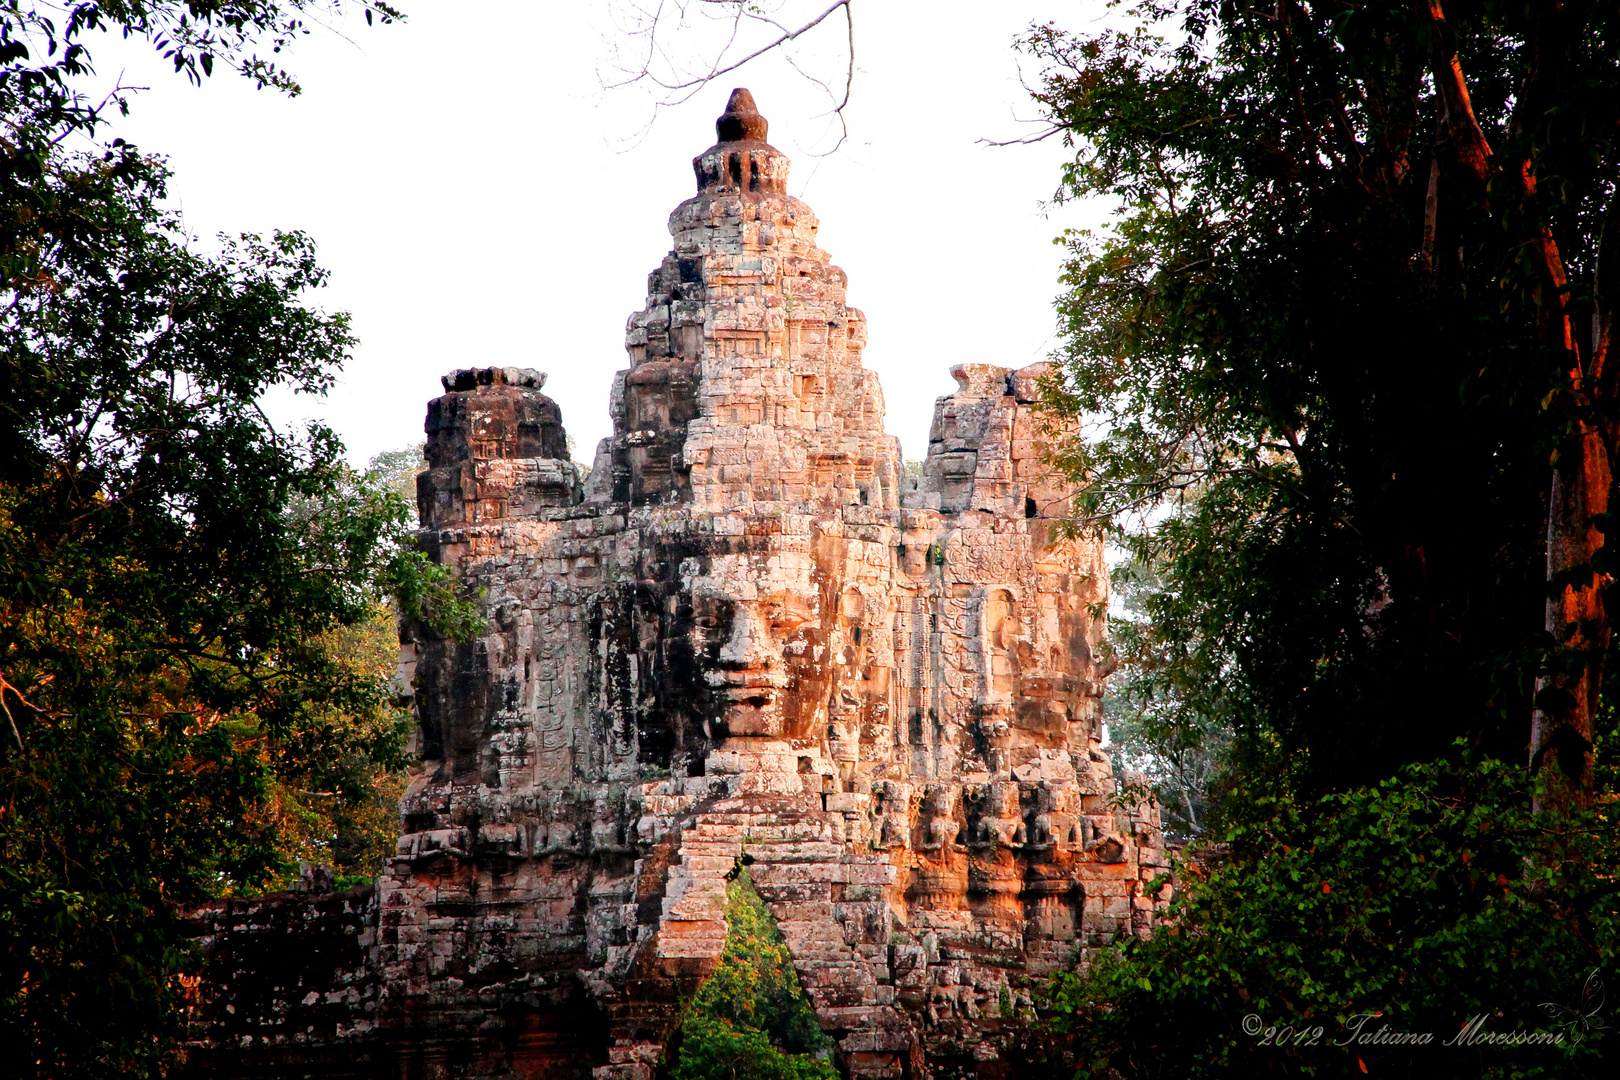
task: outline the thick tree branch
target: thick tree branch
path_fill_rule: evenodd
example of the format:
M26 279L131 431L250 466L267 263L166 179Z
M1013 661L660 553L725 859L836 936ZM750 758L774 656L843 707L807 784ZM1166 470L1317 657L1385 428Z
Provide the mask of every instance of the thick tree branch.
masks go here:
M1620 219L1620 187L1617 187L1605 212L1599 239L1594 276L1595 313L1589 370L1593 394L1601 401L1613 401L1620 396L1620 364L1611 363L1615 308L1620 305L1620 286L1615 279L1620 276ZM1611 458L1620 450L1620 418L1600 409L1600 419Z
M1554 235L1535 212L1536 177L1529 148L1562 70L1566 43L1557 4L1545 5L1527 46L1534 60L1514 107L1512 129L1523 150L1516 167L1502 172L1508 198L1485 204L1535 255L1537 281L1534 291L1538 328L1546 345L1569 354L1567 369L1577 408L1574 427L1560 449L1552 477L1547 520L1547 579L1549 586L1544 627L1554 643L1547 672L1538 681L1530 738L1531 767L1547 778L1550 805L1578 805L1588 796L1592 781L1592 740L1605 652L1612 629L1602 592L1606 583L1593 566L1606 541L1596 524L1608 512L1614 451L1613 422L1603 423L1605 398L1612 399L1611 379L1596 379L1596 356L1583 368L1569 313L1567 273ZM1486 190L1496 173L1492 152L1475 115L1459 58L1449 39L1440 0L1416 0L1433 31L1433 73L1440 102L1438 151ZM1425 244L1431 243L1433 207L1426 213ZM1597 426L1590 421L1588 409L1600 416Z
M1447 37L1444 13L1439 0L1417 0L1419 12L1430 21L1433 41L1433 74L1441 102L1439 122L1441 146L1449 147L1457 163L1483 183L1490 177L1492 152L1475 115L1458 55Z

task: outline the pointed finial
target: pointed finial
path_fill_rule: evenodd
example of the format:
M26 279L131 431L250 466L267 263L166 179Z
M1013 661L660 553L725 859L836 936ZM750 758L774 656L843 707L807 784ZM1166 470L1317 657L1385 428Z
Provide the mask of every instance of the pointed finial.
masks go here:
M716 121L717 138L720 143L743 141L766 142L768 122L757 110L752 94L746 88L737 88L732 91L725 111Z
M758 112L752 95L746 88L732 90L725 112L716 120L717 142L692 160L699 193L739 195L750 199L785 194L790 163L786 157L766 142L768 123Z

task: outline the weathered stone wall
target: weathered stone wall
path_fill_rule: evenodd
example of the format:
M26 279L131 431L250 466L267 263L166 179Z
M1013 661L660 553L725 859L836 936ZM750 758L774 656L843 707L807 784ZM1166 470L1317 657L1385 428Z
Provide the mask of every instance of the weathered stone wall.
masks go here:
M647 305L628 322L629 367L614 380L613 426L583 484L539 372L504 367L454 372L428 410L429 468L418 481L424 544L487 600L488 634L459 644L407 626L404 665L415 686L425 768L406 794L400 851L378 883L375 947L377 1059L419 1077L592 1075L601 1080L649 1079L678 1004L712 968L724 941L724 876L742 857L786 935L799 973L849 1075L922 1077L950 1067L997 1076L998 1033L1047 973L1121 934L1148 932L1159 901L1144 890L1164 862L1155 808L1122 803L1098 738L1107 578L1099 542L1064 534L1065 487L1043 464L1035 405L1042 368L956 367L957 392L940 400L920 482L907 484L876 376L861 365L865 317L845 302L846 277L816 245L814 212L784 192L788 168L744 90L717 124L721 141L693 161L700 191L670 216L674 250L650 276Z
M254 900L219 901L192 914L192 927L208 958L194 993L192 1013L196 1041L189 1051L188 1070L192 1075L278 1078L301 1075L337 1078L371 1076L378 1065L377 1041L381 984L376 978L373 959L378 921L376 891L369 888L337 894L287 893Z

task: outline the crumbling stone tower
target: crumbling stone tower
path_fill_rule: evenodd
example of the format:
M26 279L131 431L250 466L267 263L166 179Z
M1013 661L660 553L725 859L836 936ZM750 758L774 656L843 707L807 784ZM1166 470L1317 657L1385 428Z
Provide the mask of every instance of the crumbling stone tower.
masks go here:
M486 598L488 633L458 644L406 626L403 671L414 686L424 766L403 802L405 836L374 891L323 917L356 940L338 967L287 972L282 1012L227 1013L228 981L205 986L198 1015L215 1025L197 1060L339 1062L354 1075L652 1078L679 1004L712 968L724 941L724 876L743 858L781 926L820 1023L836 1040L839 1068L856 1077L924 1077L945 1066L999 1076L1000 1034L1028 1007L1030 986L1120 934L1147 933L1160 902L1144 888L1164 864L1155 808L1121 800L1100 743L1098 646L1108 585L1099 542L1065 536L1063 482L1044 466L1034 408L1041 369L964 365L937 409L921 481L906 481L876 375L861 365L866 319L846 302L846 276L815 243L815 214L785 191L789 166L746 90L733 92L716 143L693 161L699 191L670 216L674 248L649 278L647 306L628 320L629 366L614 380L613 428L587 473L568 459L559 413L537 371L499 367L452 372L427 416L429 470L418 479L423 544ZM304 899L285 909L218 908L207 928L216 956L241 957Z

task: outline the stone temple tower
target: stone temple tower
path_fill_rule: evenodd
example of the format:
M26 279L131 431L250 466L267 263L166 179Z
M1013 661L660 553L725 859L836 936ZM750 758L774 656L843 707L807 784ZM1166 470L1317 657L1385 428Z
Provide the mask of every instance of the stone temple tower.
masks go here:
M846 276L816 244L816 216L787 190L788 168L747 90L736 90L717 124L718 142L693 160L698 191L670 216L673 249L649 278L647 303L627 323L628 367L617 374L609 407L615 428L587 471L568 459L559 411L529 368L469 368L450 373L427 415L429 469L418 479L422 545L485 599L487 631L461 643L406 625L403 666L421 728L422 765L403 801L399 852L369 891L222 904L197 916L213 965L196 993L194 1067L266 1076L294 1067L323 1076L654 1078L681 1003L712 969L725 939L724 880L741 858L783 928L799 977L848 1077L1004 1076L1006 1041L1036 984L1122 934L1147 934L1164 900L1147 889L1164 863L1156 808L1123 796L1099 744L1100 657L1108 585L1099 541L1065 533L1066 485L1043 462L1037 386L1045 368L956 367L957 391L939 401L920 478L907 479L876 375L862 366L866 318L846 302Z
M747 90L738 90L716 125L719 141L693 161L699 191L669 218L674 248L649 278L647 307L630 318L626 339L631 367L616 381L612 409L616 432L593 470L592 495L640 505L687 500L707 511L740 510L761 503L784 505L855 502L892 509L898 505L900 466L897 442L883 432L884 401L876 375L861 367L866 318L845 303L845 275L815 243L818 221L810 206L787 194L788 159L765 141L768 126Z

